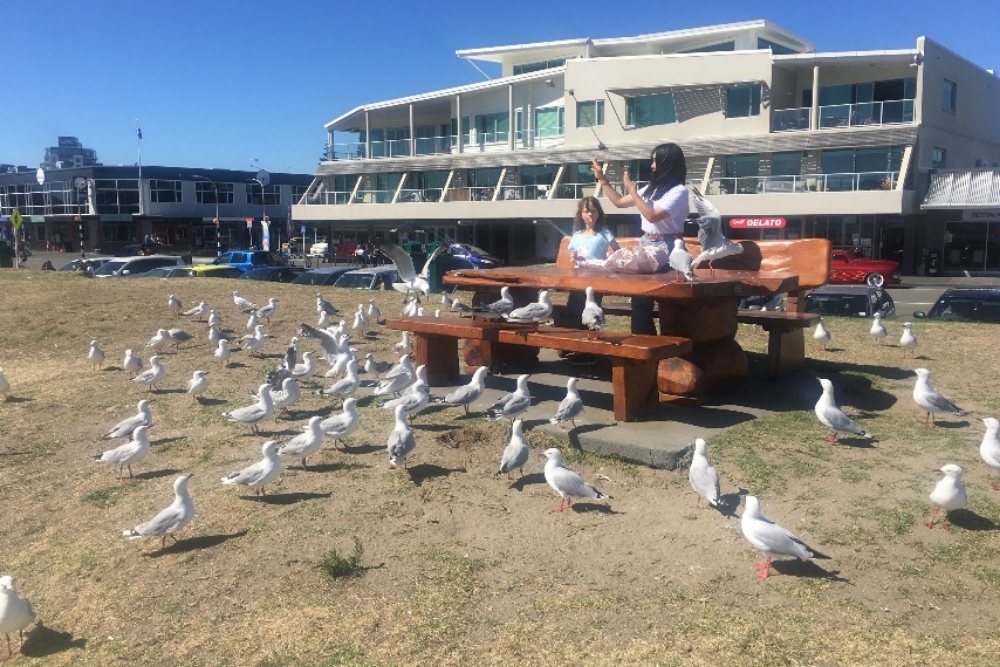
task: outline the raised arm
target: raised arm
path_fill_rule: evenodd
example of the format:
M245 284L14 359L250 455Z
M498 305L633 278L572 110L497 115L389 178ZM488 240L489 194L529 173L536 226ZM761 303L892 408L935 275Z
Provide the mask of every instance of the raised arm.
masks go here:
M643 218L652 223L656 223L670 217L669 211L657 209L653 206L645 201L638 193L636 183L631 179L627 169L623 176L623 182L628 192L632 202L636 207Z
M596 157L592 159L592 169L604 195L608 200L612 204L617 208L627 208L635 205L634 197L630 194L622 195L610 185Z

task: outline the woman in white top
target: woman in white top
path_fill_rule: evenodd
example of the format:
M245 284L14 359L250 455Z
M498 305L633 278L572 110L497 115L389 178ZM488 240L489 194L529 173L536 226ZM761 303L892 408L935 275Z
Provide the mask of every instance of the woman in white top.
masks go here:
M625 169L622 181L628 193L623 195L610 185L596 157L592 160L592 168L605 196L611 204L618 208L636 207L640 215L643 234L639 242L644 245L663 244L669 253L674 239L682 237L684 225L689 213L689 195L686 185L686 163L682 149L676 143L666 143L655 147L651 153L651 182L640 190ZM652 314L654 300L644 297L632 297L632 334L657 334Z

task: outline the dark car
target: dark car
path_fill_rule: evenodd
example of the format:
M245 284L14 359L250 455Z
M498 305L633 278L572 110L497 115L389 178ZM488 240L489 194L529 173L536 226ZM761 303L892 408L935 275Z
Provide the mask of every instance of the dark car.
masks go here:
M913 314L915 318L937 319L947 321L979 322L990 323L1000 323L1000 289L947 289L938 299L928 312L918 311Z
M347 267L336 267L315 269L307 271L296 278L291 282L294 284L299 284L321 286L332 286L342 274L353 269L348 265Z
M164 267L154 268L138 277L147 278L159 278L163 279L167 278L190 277L197 275L188 267L176 267L166 266Z
M857 317L871 317L877 312L887 319L895 315L895 304L888 292L880 287L864 286L826 285L809 292L805 301L805 311L830 316Z
M289 283L304 273L305 269L299 267L281 266L270 266L249 270L237 279L242 280L250 280Z
M355 269L347 272L340 276L335 283L334 287L350 289L380 290L391 290L393 283L401 281L394 264L382 267L362 269Z
M502 267L503 261L481 249L471 244L459 243L451 243L447 251L449 259L448 270L467 269L486 269Z

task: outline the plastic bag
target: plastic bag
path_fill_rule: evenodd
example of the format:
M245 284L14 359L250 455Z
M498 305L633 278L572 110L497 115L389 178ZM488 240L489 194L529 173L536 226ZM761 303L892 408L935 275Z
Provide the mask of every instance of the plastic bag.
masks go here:
M669 253L664 245L658 244L649 245L640 245L633 248L619 248L604 260L591 260L581 263L582 265L602 268L614 272L639 274L658 273L669 265Z

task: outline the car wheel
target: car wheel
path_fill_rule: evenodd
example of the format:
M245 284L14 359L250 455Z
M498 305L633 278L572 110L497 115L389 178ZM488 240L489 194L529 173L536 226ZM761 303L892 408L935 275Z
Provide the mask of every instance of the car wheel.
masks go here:
M879 273L872 273L867 276L865 281L867 285L874 287L881 287L884 285L885 279L883 275Z

